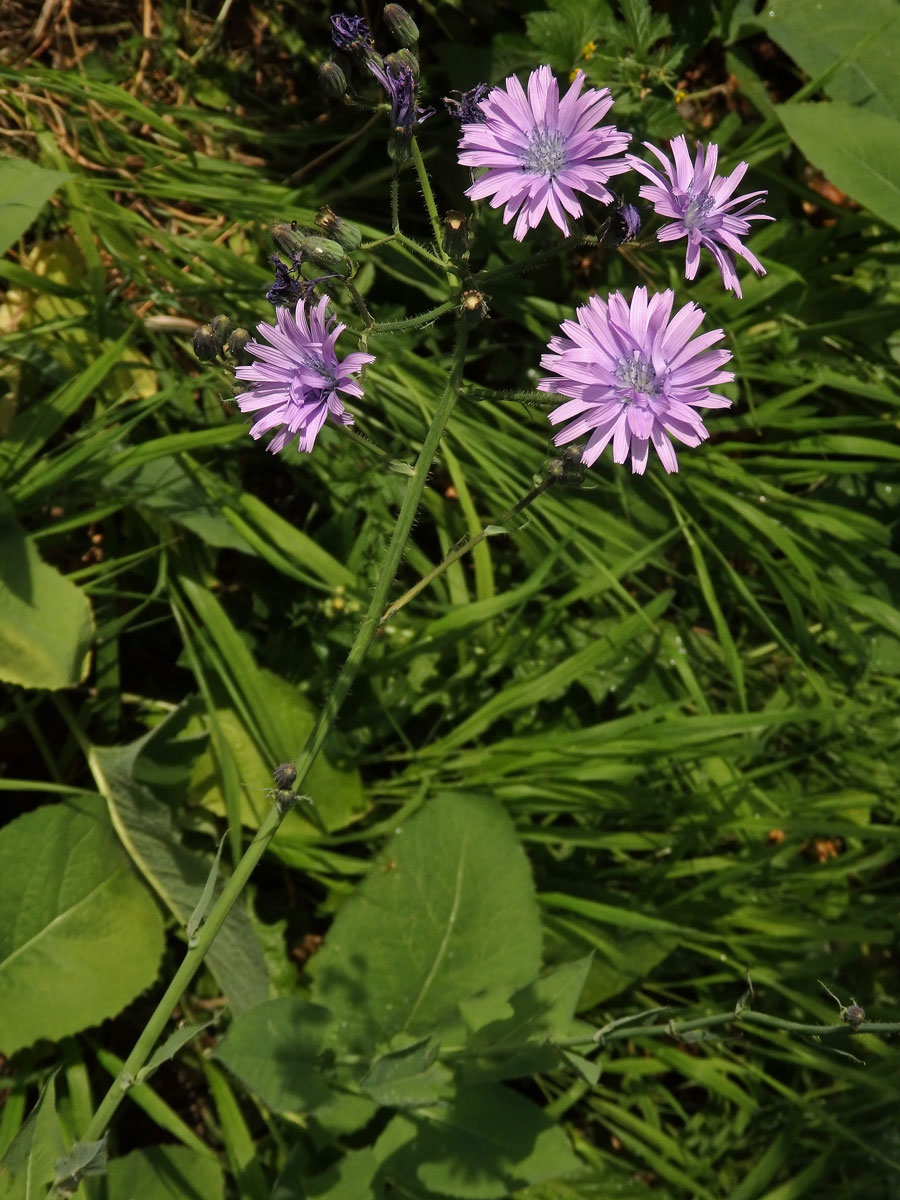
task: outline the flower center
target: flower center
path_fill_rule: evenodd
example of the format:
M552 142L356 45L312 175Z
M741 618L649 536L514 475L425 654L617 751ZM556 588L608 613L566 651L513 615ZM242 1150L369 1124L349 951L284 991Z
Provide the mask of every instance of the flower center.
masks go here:
M567 160L564 135L558 131L536 129L530 136L529 144L523 155L522 163L525 168L537 174L552 176L567 167Z
M715 206L714 198L705 192L698 195L688 193L682 219L685 226L690 230L698 227L703 229L707 215Z
M615 369L615 375L620 387L620 399L625 403L646 402L660 394L660 385L653 366L635 349L630 356L618 359Z

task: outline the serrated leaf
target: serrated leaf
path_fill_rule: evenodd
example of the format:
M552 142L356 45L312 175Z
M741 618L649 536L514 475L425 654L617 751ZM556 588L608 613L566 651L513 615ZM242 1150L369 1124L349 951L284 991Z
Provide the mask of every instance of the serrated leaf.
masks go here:
M85 677L90 665L90 649L94 633L91 606L85 593L53 567L43 562L33 541L7 513L0 513L0 680L29 688L58 689L78 685Z
M163 924L157 905L134 873L116 838L100 797L89 797L70 803L45 806L17 818L0 831L0 970L0 1052L10 1054L42 1037L57 1040L115 1015L155 979L163 949Z
M276 1112L309 1113L334 1098L323 1064L325 1047L332 1020L327 1009L296 997L280 997L257 1006L237 1016L227 1034L215 1051L215 1057Z
M436 797L397 832L363 884L342 908L314 961L313 998L331 1009L341 1030L341 1048L360 1049L388 1044L394 1035L432 1032L443 1021L455 1019L459 1003L488 988L508 987L510 994L535 976L539 967L541 932L529 868L509 818L499 806L483 798L453 793Z

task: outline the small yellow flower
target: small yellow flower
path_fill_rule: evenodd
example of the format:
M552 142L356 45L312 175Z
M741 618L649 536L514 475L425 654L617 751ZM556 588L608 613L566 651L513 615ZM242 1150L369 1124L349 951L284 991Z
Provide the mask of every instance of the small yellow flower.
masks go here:
M593 40L591 40L582 48L581 57L588 61L592 58L596 50L596 46Z
M674 99L674 103L679 104L683 102L686 97L686 93L680 89L675 92Z

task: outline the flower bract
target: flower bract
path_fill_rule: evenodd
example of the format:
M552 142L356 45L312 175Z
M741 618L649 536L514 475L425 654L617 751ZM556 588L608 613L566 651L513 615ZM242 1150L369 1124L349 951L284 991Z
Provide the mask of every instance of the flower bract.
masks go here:
M649 143L644 144L661 161L663 171L632 155L627 156L628 164L651 182L640 187L640 196L651 202L658 214L672 220L657 233L658 240L664 242L687 238L685 273L686 279L693 279L697 273L701 247L706 247L713 255L726 287L740 298L742 294L731 254L735 254L746 260L757 274L765 275L764 267L741 240L750 233L750 221L775 219L764 214L750 211L768 194L763 190L734 197L734 192L749 166L743 161L727 176L716 175L718 147L711 143L706 150L699 143L692 163L684 134L671 141L673 160Z
M615 198L605 185L610 177L629 170L623 155L631 136L610 125L598 125L613 103L608 89L588 89L582 94L585 76L579 70L566 94L560 99L558 82L546 64L531 73L525 90L514 75L478 103L483 120L463 124L459 158L461 165L488 170L465 192L473 201L490 197L491 207L505 206L502 220L508 224L517 213L513 236L521 241L529 229L536 227L545 214L567 235L567 215L578 218L583 211L576 192L608 204Z
M727 349L709 349L725 336L720 329L693 337L706 314L692 302L671 317L675 293L670 290L648 297L645 287L637 287L630 303L617 291L605 302L595 295L576 312L576 319L562 322L562 336L553 337L540 365L553 374L538 383L539 390L558 392L571 398L549 413L551 424L565 423L553 439L557 446L588 437L580 461L590 467L612 440L614 462L623 464L630 454L633 473L645 472L651 443L668 473L679 469L671 438L693 447L709 436L697 408L729 408L731 401L709 389L734 379L733 372L720 369L733 357Z
M336 340L346 327L333 316L325 317L329 297L322 297L314 307L300 301L294 310L282 307L275 309L276 325L261 322L256 328L264 341L248 341L245 350L259 361L235 368L236 379L250 381L252 389L237 396L240 411L256 414L249 433L256 439L274 429L279 429L266 448L273 453L281 451L296 437L301 451L309 453L328 416L337 424L351 425L354 417L345 410L339 393L358 398L364 394L362 386L354 377L365 365L374 361L373 355L356 351L339 360L335 347Z

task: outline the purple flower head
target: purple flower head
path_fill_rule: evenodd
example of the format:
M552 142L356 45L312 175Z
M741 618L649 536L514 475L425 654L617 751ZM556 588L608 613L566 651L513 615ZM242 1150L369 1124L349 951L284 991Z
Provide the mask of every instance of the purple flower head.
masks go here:
M488 170L465 192L473 201L491 196L491 207L505 206L503 221L508 224L518 211L513 235L518 241L547 214L567 236L566 213L576 218L583 213L576 191L607 204L615 199L605 185L608 179L629 169L623 156L631 136L611 126L597 126L613 103L608 89L589 89L580 95L585 77L579 70L565 96L560 101L558 84L548 65L541 66L529 75L526 93L516 76L508 77L504 86L495 87L479 105L485 120L462 125L459 160L462 165Z
M691 160L684 134L670 141L674 162L649 143L644 143L661 162L665 173L629 153L627 163L652 182L640 188L640 196L652 203L657 213L673 220L661 228L657 236L659 241L671 241L686 237L688 241L685 265L685 277L692 280L697 274L701 246L705 246L713 255L726 287L739 298L742 294L732 257L735 253L745 259L757 274L765 275L764 267L740 240L749 234L751 220L773 220L772 216L750 212L767 193L763 190L732 198L732 194L746 172L748 164L741 161L728 177L715 175L719 147L711 143L705 151L702 144L698 144L694 164Z
M418 107L416 103L417 83L412 71L409 67L397 62L381 65L373 59L368 61L367 66L378 81L391 102L391 122L394 134L409 139L415 132L416 128L433 114L434 109Z
M353 416L344 409L339 392L358 398L364 394L362 386L352 377L366 365L374 361L374 355L356 352L339 361L335 348L336 340L347 326L325 315L329 297L322 297L314 308L300 300L293 313L285 307L276 308L276 326L262 322L256 327L267 344L250 340L244 349L260 361L235 368L236 378L250 381L252 388L236 397L241 412L253 412L257 414L249 433L255 438L281 426L266 448L273 453L280 452L299 434L299 450L309 453L327 417L342 425L353 425Z
M466 92L456 90L452 92L450 97L444 97L444 103L448 113L452 118L463 123L482 123L486 122L486 116L481 107L481 103L490 92L490 87L485 83L479 83L472 89ZM453 95L459 99L452 99Z
M726 349L708 349L725 335L719 329L691 339L706 314L693 303L686 304L670 322L675 292L668 290L648 298L645 287L637 287L629 304L620 292L612 293L606 303L595 295L576 312L576 319L562 322L563 336L553 337L540 365L554 376L540 380L539 389L572 397L548 414L552 424L566 423L553 439L558 446L589 435L580 460L590 467L612 439L614 462L623 463L630 453L633 473L644 474L651 441L667 473L678 470L676 456L668 434L686 445L695 446L709 436L697 408L728 408L732 401L708 389L734 379L733 372L719 369L733 357Z
M337 14L331 17L332 33L332 40L335 47L361 57L365 57L374 50L374 43L367 23L363 18L350 16L345 14Z

